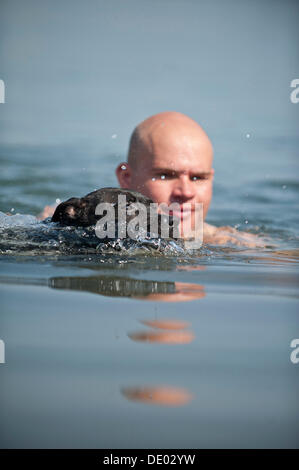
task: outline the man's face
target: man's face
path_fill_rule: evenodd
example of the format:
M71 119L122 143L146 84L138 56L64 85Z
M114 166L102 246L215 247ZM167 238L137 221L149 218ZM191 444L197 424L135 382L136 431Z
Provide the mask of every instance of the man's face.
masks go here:
M203 215L205 219L212 197L212 184L214 171L211 166L212 164L212 148L208 140L202 139L198 139L196 135L186 133L182 135L172 135L162 138L157 135L150 140L146 152L138 162L135 168L130 168L130 177L128 182L130 189L135 189L159 204L163 202L167 204L176 203L180 205L181 211L184 210L184 217L192 217L192 210L194 210L194 203L203 203ZM186 203L191 203L191 213L186 210ZM182 213L175 213L173 214L182 217Z

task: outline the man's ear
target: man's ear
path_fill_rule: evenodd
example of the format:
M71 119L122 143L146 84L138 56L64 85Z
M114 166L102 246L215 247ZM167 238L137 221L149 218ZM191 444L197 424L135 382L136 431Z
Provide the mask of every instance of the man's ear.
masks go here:
M116 175L118 180L121 187L122 188L126 189L130 189L132 172L130 167L128 163L126 162L122 162L117 166L116 171Z

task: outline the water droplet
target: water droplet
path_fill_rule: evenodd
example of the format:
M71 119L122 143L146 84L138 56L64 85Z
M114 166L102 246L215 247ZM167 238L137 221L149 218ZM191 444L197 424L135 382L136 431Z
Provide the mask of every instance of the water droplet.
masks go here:
M58 198L56 200L57 205L58 204L62 201Z
M116 139L117 138L117 134L113 134L111 137L112 139Z
M248 220L245 220L245 224L248 224Z
M152 177L152 181L156 181L156 178L154 177Z
M126 165L121 165L121 170L126 170L127 166L126 168Z
M284 190L288 187L285 185L283 185L282 188Z
M10 210L11 212L15 212L13 211L16 209L12 208Z
M246 137L248 140L251 136L251 134L249 133L248 134L247 132Z

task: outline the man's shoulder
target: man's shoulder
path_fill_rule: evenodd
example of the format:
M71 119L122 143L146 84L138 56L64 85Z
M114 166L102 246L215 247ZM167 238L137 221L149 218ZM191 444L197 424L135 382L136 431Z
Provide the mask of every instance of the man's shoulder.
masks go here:
M204 223L204 240L203 240L205 244L224 245L228 243L234 244L239 246L252 247L250 248L259 247L265 247L265 242L262 238L257 235L246 232L239 231L235 228L230 226L223 226L217 227L210 224Z

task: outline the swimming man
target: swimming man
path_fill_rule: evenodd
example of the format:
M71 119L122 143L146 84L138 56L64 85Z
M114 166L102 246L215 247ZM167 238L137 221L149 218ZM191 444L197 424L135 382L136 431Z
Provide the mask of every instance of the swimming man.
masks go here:
M200 125L189 117L179 112L162 112L146 119L136 127L131 136L127 162L119 163L116 172L120 187L138 191L159 204L165 202L168 206L172 203L178 203L180 207L180 214L173 213L180 217L190 217L193 221L195 203L203 203L203 217L205 221L212 197L214 169L212 168L213 152L212 145L207 135ZM261 241L254 235L238 231L231 227L216 227L204 222L203 242L213 244L223 244L230 242L235 244L253 247L262 245ZM50 217L54 211L53 206L46 206L39 218Z

